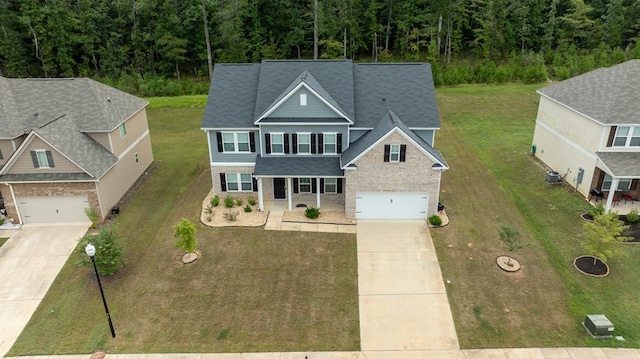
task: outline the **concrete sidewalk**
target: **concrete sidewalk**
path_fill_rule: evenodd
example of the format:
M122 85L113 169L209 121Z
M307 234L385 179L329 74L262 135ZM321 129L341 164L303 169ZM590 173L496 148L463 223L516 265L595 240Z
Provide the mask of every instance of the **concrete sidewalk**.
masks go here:
M270 211L264 229L269 230L295 231L312 232L343 233L356 233L356 226L352 224L313 223L297 222L283 222L284 211Z

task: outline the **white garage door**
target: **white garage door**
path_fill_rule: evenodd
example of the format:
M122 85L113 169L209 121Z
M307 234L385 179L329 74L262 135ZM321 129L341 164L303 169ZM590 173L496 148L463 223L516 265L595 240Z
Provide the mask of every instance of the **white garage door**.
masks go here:
M373 193L357 193L356 198L356 218L363 219L425 219L427 214L428 198L428 193L381 192Z
M47 196L19 197L17 198L19 210L24 223L52 223L75 222L89 222L88 218L84 212L85 208L89 207L87 196Z

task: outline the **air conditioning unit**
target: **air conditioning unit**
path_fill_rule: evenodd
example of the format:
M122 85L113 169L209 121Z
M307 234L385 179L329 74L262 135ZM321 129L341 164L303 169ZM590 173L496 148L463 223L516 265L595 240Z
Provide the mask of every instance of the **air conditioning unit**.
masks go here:
M559 180L559 173L555 171L547 171L546 174L546 181L549 183L557 183Z
M612 337L614 329L613 325L604 314L595 314L593 315L587 315L584 322L585 327L593 337Z

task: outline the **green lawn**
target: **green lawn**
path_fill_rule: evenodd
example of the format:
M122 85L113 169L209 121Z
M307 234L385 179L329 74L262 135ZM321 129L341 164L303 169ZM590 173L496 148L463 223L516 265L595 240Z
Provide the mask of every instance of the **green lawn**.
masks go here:
M8 237L0 237L0 246L1 248L3 244L7 242L6 241L8 240Z
M640 313L635 306L640 295L640 277L634 273L640 269L640 246L624 245L627 255L610 260L611 274L605 278L593 278L582 275L572 267L572 260L583 253L582 221L579 216L589 205L572 189L544 183L544 167L530 155L538 98L535 90L542 85L470 86L438 89L437 93L443 126L436 138L436 147L441 150L451 168L443 174L441 199L446 205L451 221L449 226L432 231L444 278L451 281L447 288L461 346L465 348L560 346L640 347ZM507 253L497 236L499 223L513 224L523 232L525 241L534 245L514 253L524 267L519 273L509 274L500 270L495 263L496 256ZM586 314L605 314L614 323L617 335L625 336L626 341L606 340L598 341L589 339L580 323Z
M149 123L157 169L126 208L122 210L117 221L120 230L126 237L126 266L115 275L102 281L117 335L116 339L111 339L93 270L73 264L79 254L72 255L8 355L88 353L101 348L113 353L355 350L359 349L359 331L356 244L354 235L269 231L239 228L211 229L198 223L200 204L210 189L211 179L207 163L207 141L199 126L204 112L196 104L189 106L182 98L174 109L171 100L151 98L151 102L164 104L148 111ZM183 216L197 223L199 246L203 256L191 265L181 265L181 253L174 246L173 227Z

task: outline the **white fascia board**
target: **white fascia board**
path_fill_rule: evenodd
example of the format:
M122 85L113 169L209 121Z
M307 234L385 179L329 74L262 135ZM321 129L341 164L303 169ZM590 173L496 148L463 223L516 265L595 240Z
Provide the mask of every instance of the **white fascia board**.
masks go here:
M211 167L224 167L243 166L255 166L255 162L212 162L210 163Z
M258 124L261 120L268 116L278 108L296 92L303 86L319 99L333 111L338 115L345 118L349 124L355 123L347 115L343 113L327 101L303 81L295 87L286 95L279 101L261 115L259 117L253 124Z
M202 131L256 131L260 129L257 127L239 128L241 127L235 128L229 127L225 127L223 128L201 128Z
M258 178L310 178L345 178L345 176L336 176L314 175L296 175L289 174L285 175L253 175L253 177Z

